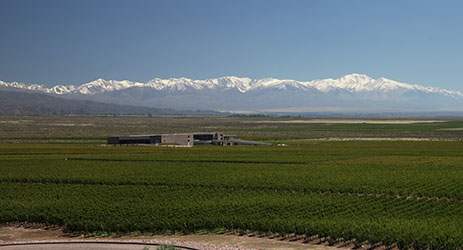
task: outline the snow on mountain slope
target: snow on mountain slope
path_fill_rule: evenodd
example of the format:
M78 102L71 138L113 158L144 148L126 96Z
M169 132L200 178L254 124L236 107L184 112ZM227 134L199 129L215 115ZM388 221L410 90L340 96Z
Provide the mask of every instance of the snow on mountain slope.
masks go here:
M126 89L132 87L143 87L144 83L133 82L125 80L124 81L106 80L100 78L96 80L79 86L70 91L71 92L77 92L83 94L88 94L92 95L94 94L101 93L109 91L114 91Z
M385 78L373 79L366 75L353 73L337 79L327 79L307 81L283 80L271 78L261 79L257 79L243 78L231 76L202 80L194 80L186 78L178 78L162 79L156 78L145 83L135 82L126 80L122 81L98 79L94 81L77 86L71 85L58 85L50 88L43 85L34 84L30 85L16 82L7 83L0 80L0 86L18 88L55 94L59 95L72 94L92 95L138 87L141 88L150 88L157 91L182 92L190 89L195 90L212 89L235 90L241 93L270 89L281 90L294 89L302 91L300 92L315 90L325 93L342 90L352 93L380 93L384 94L393 93L404 93L409 91L413 91L436 94L457 98L463 98L463 93L458 91L454 91L433 87L428 87L417 85L402 83Z

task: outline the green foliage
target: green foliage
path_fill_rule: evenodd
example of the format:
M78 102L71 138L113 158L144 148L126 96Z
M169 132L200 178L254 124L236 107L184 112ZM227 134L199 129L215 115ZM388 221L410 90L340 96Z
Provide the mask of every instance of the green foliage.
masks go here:
M160 250L174 250L179 249L171 245L160 245L155 249Z
M463 142L308 142L300 146L277 147L203 147L181 148L125 147L100 147L92 145L0 145L0 222L23 221L65 225L68 230L85 232L90 236L104 236L125 233L135 234L176 232L195 233L234 231L244 233L251 231L267 234L320 236L327 238L330 245L340 238L347 240L356 239L355 244L380 242L420 248L432 247L453 249L463 246L463 178ZM405 198L409 194L425 196L421 199ZM451 199L436 199L444 196Z

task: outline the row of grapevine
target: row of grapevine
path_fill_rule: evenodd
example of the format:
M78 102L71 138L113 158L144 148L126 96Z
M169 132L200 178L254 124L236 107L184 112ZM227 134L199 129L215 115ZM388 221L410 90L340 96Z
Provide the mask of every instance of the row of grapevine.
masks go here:
M103 161L72 161L61 158L42 156L30 158L12 158L0 160L0 178L5 181L26 182L77 183L125 185L141 184L146 185L170 185L189 186L222 187L261 189L290 190L312 192L330 192L399 195L425 196L434 198L445 197L456 199L463 199L463 168L461 164L463 157L393 157L349 159L302 165L286 164L271 164L267 161L263 164L226 163L176 162L155 162L125 161L121 162ZM201 158L200 154L193 159Z
M168 229L173 231L188 232L205 229L223 228L289 234L329 236L333 238L355 239L359 242L367 241L387 244L400 243L405 245L414 244L418 247L424 247L431 243L437 247L455 248L463 245L463 205L460 201L400 199L394 198L340 195L322 195L311 193L298 193L283 191L232 190L224 188L196 188L158 187L139 185L122 186L65 184L17 183L1 182L0 187L0 222L27 221L65 225L69 230L86 231L108 231L120 233L134 231L161 232Z

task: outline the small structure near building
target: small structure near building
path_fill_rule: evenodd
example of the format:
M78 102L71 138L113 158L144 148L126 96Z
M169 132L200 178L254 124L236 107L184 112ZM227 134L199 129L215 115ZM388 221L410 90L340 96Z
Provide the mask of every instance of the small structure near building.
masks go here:
M242 145L246 145L259 146L272 145L268 143L257 142L253 141L249 141L236 139L227 139L229 140L225 140L219 141L220 140L212 141L212 145L225 146Z
M108 145L171 145L181 147L191 147L194 145L208 144L224 146L241 145L269 145L271 144L256 142L233 139L233 137L220 132L199 132L197 133L189 133L167 134L140 135L124 136L110 136L107 141Z
M194 139L194 143L195 145L208 144L212 144L214 140L215 141L223 141L231 137L225 135L221 132L195 132L197 133L193 133Z

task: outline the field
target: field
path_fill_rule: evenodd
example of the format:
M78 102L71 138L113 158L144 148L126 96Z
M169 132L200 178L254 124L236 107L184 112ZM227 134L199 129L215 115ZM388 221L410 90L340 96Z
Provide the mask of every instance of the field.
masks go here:
M463 133L461 120L415 121L409 123L366 121L359 123L318 121L311 124L299 118L237 117L207 118L177 117L23 117L5 116L0 119L0 222L34 222L65 226L69 230L95 235L113 235L129 233L197 233L207 231L218 233L229 231L241 234L257 234L272 237L277 236L354 247L362 245L404 248L442 248L455 249L463 247ZM235 146L231 147L199 146L191 148L142 147L116 147L102 146L106 135L180 132L223 131L241 138L265 141L288 146ZM329 141L334 138L354 140ZM355 138L381 139L363 141Z

